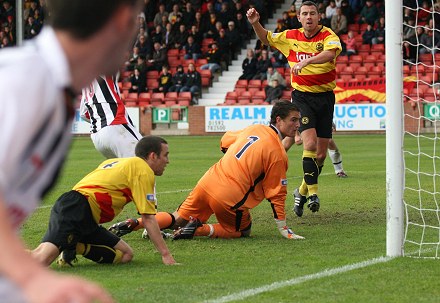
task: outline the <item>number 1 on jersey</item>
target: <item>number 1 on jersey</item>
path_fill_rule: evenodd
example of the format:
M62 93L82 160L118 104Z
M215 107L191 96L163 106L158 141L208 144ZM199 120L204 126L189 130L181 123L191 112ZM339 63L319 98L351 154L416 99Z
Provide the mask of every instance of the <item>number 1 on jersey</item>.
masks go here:
M249 136L248 138L249 140L240 150L235 156L237 159L241 159L240 158L247 149L254 143L258 140L259 140L259 137L255 136Z

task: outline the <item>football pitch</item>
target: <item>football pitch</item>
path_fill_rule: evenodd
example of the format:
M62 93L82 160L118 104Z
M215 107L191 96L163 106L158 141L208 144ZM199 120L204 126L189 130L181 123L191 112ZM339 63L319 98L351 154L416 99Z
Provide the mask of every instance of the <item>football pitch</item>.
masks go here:
M301 181L301 161L302 147L293 146L289 152L288 193L286 208L288 225L306 240L288 240L281 237L275 225L269 203L265 201L251 211L253 222L251 237L231 240L199 238L192 240L173 241L168 238L167 244L180 266L164 266L160 257L149 240L142 239L140 230L123 237L133 247L135 256L131 263L119 265L100 265L78 256L78 261L73 268L58 268L56 264L51 265L54 270L85 277L98 282L108 289L117 302L212 302L422 302L440 302L440 260L408 258L385 258L386 248L385 135L345 135L335 134L335 140L343 156L344 169L350 177L343 179L337 178L328 157L319 181L320 211L313 214L306 208L303 217L299 218L292 212L293 202L291 194ZM163 176L157 178L158 210L171 212L175 210L206 170L222 156L219 147L219 136L165 136L170 148L170 161ZM69 189L104 159L94 148L89 137L76 137L57 185L45 198L43 203L23 227L22 235L30 249L37 246L46 229L51 206L60 195ZM130 203L114 222L137 216L134 206Z

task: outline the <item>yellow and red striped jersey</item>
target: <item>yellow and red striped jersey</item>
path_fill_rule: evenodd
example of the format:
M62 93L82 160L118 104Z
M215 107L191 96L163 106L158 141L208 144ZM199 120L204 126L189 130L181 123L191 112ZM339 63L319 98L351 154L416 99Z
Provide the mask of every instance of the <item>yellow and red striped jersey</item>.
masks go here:
M103 162L93 171L86 176L72 188L81 193L88 199L94 219L98 223L104 223L112 221L122 210L127 203L133 201L139 214L156 214L157 210L157 205L155 189L155 177L154 173L145 160L138 157L133 157L129 158L121 158L109 159Z
M265 198L271 201L275 216L281 220L285 220L285 201L287 193L287 185L286 172L288 168L288 158L277 130L273 127L258 124L250 126L240 131L234 132L226 132L221 140L221 148L227 149L225 155L204 174L198 184L216 200L232 208L244 208L251 209L261 203Z
M305 37L303 28L286 30L280 33L274 33L268 30L267 38L269 42L270 46L274 47L280 51L287 59L290 67L292 67L297 63L307 58L315 56L326 50L336 49L336 56L334 60L321 64L310 64L303 68L298 76L291 73L291 84L293 88L303 92L324 92L333 90L336 85L335 81L336 77L335 62L342 49L340 41L337 35L329 28L322 26L321 30L314 36L310 38Z

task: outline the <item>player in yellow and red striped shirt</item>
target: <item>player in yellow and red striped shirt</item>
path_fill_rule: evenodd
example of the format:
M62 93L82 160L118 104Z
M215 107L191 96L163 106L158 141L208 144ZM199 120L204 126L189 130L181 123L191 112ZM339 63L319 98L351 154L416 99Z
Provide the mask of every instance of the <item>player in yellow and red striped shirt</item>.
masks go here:
M307 201L307 194L309 199L308 208L313 212L318 211L320 206L318 196L318 177L321 171L326 155L329 140L332 136L332 124L335 99L334 91L336 74L335 65L336 58L342 50L339 38L328 28L319 24L319 14L317 5L310 1L304 1L300 8L298 18L302 25L301 29L289 29L279 33L273 33L265 29L259 22L260 15L253 7L247 11L247 18L261 42L277 49L285 55L291 68L292 102L296 104L301 113L301 123L300 130L303 141L303 168L304 176L301 186L294 193L295 204L294 211L300 217L303 213L303 206ZM288 149L294 142L294 138L285 138L283 143Z
M168 144L163 138L155 136L145 136L135 146L135 157L109 159L103 162L93 171L76 184L71 191L65 193L57 200L52 209L48 229L41 243L31 254L44 265L50 265L61 252L61 263L71 264L77 254L82 255L87 258L98 263L125 263L131 261L133 254L132 248L124 241L103 227L98 224L112 221L131 200L141 216L143 224L156 248L161 255L163 263L169 265L176 263L161 235L159 227L155 217L157 211L156 206L155 177L163 174L165 168L168 163Z

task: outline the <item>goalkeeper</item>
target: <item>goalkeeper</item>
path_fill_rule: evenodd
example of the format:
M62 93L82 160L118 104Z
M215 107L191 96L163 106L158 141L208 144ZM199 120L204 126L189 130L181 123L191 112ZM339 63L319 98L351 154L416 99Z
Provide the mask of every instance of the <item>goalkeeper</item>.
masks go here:
M281 140L286 136L294 136L299 126L300 115L296 106L289 101L280 101L274 104L271 114L270 125L253 125L237 132L226 132L221 141L221 148L225 155L207 171L187 198L173 214L162 212L155 215L161 229L171 228L176 230L173 236L173 240L184 239L189 239L195 236L203 236L213 238L236 238L250 236L252 221L250 210L258 205L265 199L269 201L276 225L282 236L289 239L304 239L286 226L285 205L287 190L286 172L288 168L288 158ZM136 227L132 219L113 225L110 229L119 235L141 228L141 223ZM205 224L214 213L218 223L212 224Z

